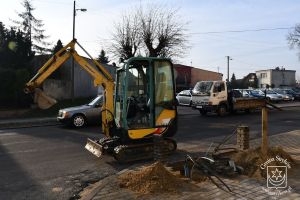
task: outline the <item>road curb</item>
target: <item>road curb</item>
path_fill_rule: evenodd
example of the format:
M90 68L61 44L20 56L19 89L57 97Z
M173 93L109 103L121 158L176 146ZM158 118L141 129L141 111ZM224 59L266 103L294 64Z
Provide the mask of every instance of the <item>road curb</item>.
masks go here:
M22 128L26 128L40 126L50 126L59 124L59 122L53 117L49 118L40 118L22 119L18 119L6 120L0 121L0 129L5 129Z
M109 183L110 183L112 179L116 178L116 176L118 175L114 174L113 175L106 177L100 181L99 181L96 183L89 186L82 191L79 195L81 200L90 200L94 197L95 197L98 192Z
M83 191L79 193L80 199L81 200L89 200L93 199L102 188L103 188L108 184L110 184L113 179L115 179L122 174L123 174L129 171L135 170L144 165L145 165L145 163L143 164L135 164L116 173L108 176L97 182L85 188L84 189Z

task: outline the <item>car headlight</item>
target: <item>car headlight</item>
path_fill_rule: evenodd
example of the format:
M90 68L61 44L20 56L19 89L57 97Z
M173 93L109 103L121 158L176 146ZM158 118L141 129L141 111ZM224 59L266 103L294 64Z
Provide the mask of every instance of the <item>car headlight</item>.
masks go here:
M67 118L69 115L69 113L65 111L63 111L62 117L65 118Z
M66 111L59 111L59 112L58 116L62 118L67 118L69 115L70 114Z

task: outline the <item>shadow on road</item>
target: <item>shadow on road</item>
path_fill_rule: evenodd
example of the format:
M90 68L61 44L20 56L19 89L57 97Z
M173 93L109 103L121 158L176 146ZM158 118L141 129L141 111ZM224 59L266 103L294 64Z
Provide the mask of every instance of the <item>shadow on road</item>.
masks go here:
M51 194L48 193L43 186L36 182L32 176L21 166L14 156L17 152L13 153L6 148L7 144L3 143L2 138L10 136L5 136L0 134L0 191L0 199L47 199L51 198Z
M131 165L132 164L122 165L118 164L112 157L97 158L84 149L87 136L83 134L71 132L65 129L58 127L34 127L36 128L17 129L6 131L0 131L0 199L68 199L90 183L97 181L109 175L117 172Z

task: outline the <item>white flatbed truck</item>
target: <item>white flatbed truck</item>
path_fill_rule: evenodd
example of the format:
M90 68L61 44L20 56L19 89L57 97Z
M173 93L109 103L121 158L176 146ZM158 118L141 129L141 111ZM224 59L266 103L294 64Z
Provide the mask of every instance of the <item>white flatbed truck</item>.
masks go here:
M235 90L230 90L229 92L227 85L225 81L201 81L197 82L192 92L192 108L199 110L202 115L206 115L208 111L209 112L216 112L221 116L225 115L225 113L229 112L233 113L239 110L243 110L247 112L265 106L265 99L249 98L243 98L240 92Z

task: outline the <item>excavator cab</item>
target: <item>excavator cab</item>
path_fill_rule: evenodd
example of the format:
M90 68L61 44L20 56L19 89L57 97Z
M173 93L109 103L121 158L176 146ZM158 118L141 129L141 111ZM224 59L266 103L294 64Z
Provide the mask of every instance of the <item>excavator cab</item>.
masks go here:
M117 76L115 90L115 110L114 108L115 121L118 128L128 132L128 139L134 140L143 138L153 134L159 134L171 136L175 133L174 129L171 130L170 125L174 128L176 127L176 119L175 88L173 72L173 67L170 61L166 59L156 58L131 58L124 64L122 68L117 71Z

